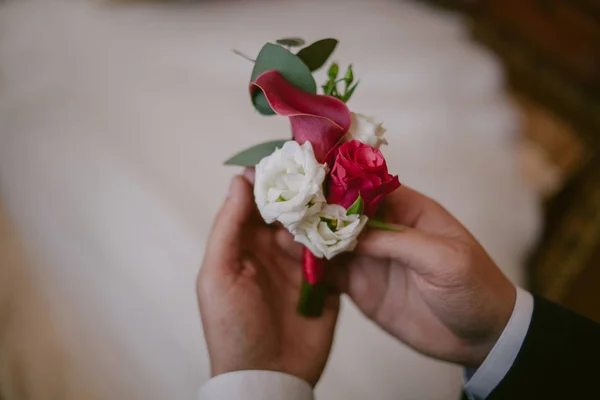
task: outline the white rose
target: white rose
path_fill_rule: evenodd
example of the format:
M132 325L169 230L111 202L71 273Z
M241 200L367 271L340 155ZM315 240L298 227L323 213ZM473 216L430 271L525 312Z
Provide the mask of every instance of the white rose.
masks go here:
M325 204L319 213L305 219L296 226L295 232L295 241L301 243L309 249L316 257L320 258L324 257L330 259L343 252L353 250L357 243L357 239L369 219L363 215L346 215L346 209L339 205L329 205Z
M322 188L326 173L326 166L317 162L310 141L300 145L294 141L287 141L282 148L276 150L269 156L262 159L256 167L254 191L255 200L262 217L268 224L277 220L289 229L308 215L312 215L318 212L325 200Z
M379 123L372 118L356 113L351 113L352 115L351 125L348 134L349 140L358 140L375 148L379 148L383 144L387 145L388 143L384 137L386 130L381 123Z

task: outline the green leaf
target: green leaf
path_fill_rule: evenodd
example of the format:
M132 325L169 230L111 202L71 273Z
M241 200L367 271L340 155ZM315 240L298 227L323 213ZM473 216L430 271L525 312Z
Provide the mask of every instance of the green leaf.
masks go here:
M369 227L378 229L383 230L401 232L405 230L404 228L387 224L385 222L373 219L369 219L367 223Z
M335 49L338 43L336 39L329 38L317 41L299 51L297 55L312 72L323 66Z
M357 214L359 215L363 214L364 202L359 192L359 195L355 202L347 209L347 211L346 215L353 215Z
M289 38L285 38L279 39L275 42L283 46L296 47L297 47L301 46L305 44L305 40L301 38L297 37L291 37Z
M277 140L263 143L256 145L237 154L225 161L224 165L233 165L251 167L255 166L259 161L273 153L277 148L281 148L287 140Z
M257 57L254 66L251 77L251 82L254 82L259 75L268 70L278 70L286 80L293 85L309 93L316 94L317 87L311 72L301 59L284 48L271 43L266 43L263 47ZM262 115L275 115L261 90L256 89L253 94L252 101L255 107Z
M357 81L355 85L353 86L346 92L341 100L345 103L350 100L356 88L360 82L361 81Z

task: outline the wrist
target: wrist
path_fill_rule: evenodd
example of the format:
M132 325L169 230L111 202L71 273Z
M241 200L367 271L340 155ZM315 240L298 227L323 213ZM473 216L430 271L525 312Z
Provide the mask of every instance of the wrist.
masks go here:
M516 287L507 281L508 285L504 285L488 302L490 306L485 308L479 312L477 317L478 321L479 329L472 331L467 339L467 351L464 358L459 364L466 368L472 368L477 369L483 363L494 347L502 335L508 324L515 308L516 296Z
M489 313L490 317L487 327L478 340L474 340L470 347L470 356L463 366L467 368L478 368L488 356L504 332L511 318L515 307L517 294L515 286L508 282L508 284L501 288L501 292L494 297L499 300L494 301L493 311Z

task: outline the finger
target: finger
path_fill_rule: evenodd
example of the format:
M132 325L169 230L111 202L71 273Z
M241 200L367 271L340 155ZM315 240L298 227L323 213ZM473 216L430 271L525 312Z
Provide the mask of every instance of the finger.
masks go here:
M361 255L379 258L387 258L395 260L412 269L420 273L434 273L444 267L445 263L452 255L452 250L446 239L431 235L425 232L410 228L407 228L400 232L377 230L369 230L360 238L356 251Z
M294 237L287 229L283 228L279 228L275 234L275 239L278 246L282 249L292 258L296 260L302 260L303 254L303 247L301 244L294 241Z
M449 229L464 229L460 223L446 210L434 200L406 186L402 186L386 198L382 211L385 220L391 222L423 230L427 232L440 234Z
M243 174L246 179L253 185L254 185L255 179L255 169L253 168L245 168Z
M248 167L244 169L243 176L253 187L255 180L255 168L252 168ZM255 223L259 223L263 221L263 219L257 207L255 207L252 217L252 221ZM277 227L277 223L275 223L270 225L270 226L275 227Z
M253 199L251 186L247 180L240 176L235 176L231 183L228 196L221 208L216 218L208 241L206 257L214 262L206 263L209 265L220 265L230 268L240 268L237 264L241 250L242 236L244 226L252 216L255 207Z
M341 293L345 293L348 291L350 274L349 265L352 265L354 259L359 256L354 253L346 252L348 253L343 253L335 257L328 266L325 271L325 281Z

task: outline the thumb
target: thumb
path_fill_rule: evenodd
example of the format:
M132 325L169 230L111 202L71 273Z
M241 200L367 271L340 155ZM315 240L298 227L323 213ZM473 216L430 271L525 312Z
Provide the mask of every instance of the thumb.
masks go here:
M449 259L451 250L445 239L411 228L405 228L401 231L389 231L370 229L359 240L356 251L360 254L376 258L383 258L392 259L397 261L421 274L436 273L440 268L444 266L444 261Z
M207 258L213 261L208 265L220 265L231 268L237 268L238 257L241 250L242 235L244 226L250 219L254 208L254 201L250 184L243 176L235 176L231 183L228 196L217 215L214 222L207 246Z

